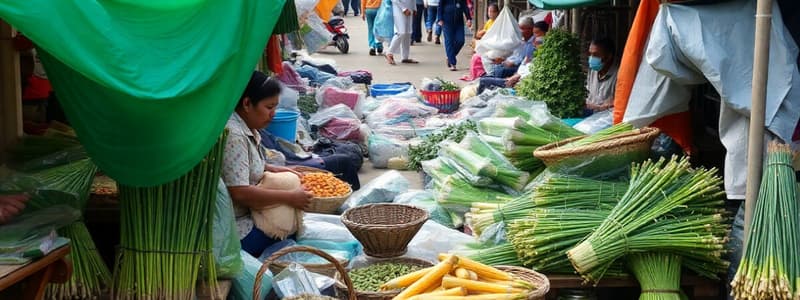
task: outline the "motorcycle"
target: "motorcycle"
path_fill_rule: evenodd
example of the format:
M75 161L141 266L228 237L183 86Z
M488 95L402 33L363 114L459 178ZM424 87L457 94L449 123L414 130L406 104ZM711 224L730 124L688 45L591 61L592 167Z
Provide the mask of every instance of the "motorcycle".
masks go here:
M344 19L337 16L333 16L326 25L327 30L333 35L333 41L330 42L329 46L336 46L339 51L343 54L347 54L349 51L349 41L348 43L349 36L347 32L347 29L344 24Z

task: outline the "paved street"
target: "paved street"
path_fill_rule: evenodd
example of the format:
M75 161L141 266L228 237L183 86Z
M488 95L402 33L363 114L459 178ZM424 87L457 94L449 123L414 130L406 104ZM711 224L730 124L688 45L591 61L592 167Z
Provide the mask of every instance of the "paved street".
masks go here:
M422 77L441 77L447 80L452 80L462 86L466 83L457 79L467 73L472 50L469 46L470 36L466 37L468 41L460 53L458 60L458 71L454 72L447 68L443 44L438 46L432 42L428 43L423 35L423 43L411 46L411 58L419 61L419 64L401 64L399 54L395 54L395 60L399 63L395 66L389 65L383 56L368 56L367 29L366 22L361 20L361 16L355 17L351 15L345 17L345 24L350 34L350 50L348 54L342 54L334 47L330 46L313 56L332 59L336 61L339 70L354 70L363 69L371 71L374 77L374 83L409 82L419 85ZM388 49L388 45L384 45L385 49Z

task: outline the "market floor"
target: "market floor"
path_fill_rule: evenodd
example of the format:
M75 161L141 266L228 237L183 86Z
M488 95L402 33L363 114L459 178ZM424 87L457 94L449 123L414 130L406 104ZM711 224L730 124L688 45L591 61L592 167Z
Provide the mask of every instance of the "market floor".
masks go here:
M393 66L388 64L383 56L368 56L369 48L367 41L367 29L366 22L361 20L361 16L355 17L351 15L345 17L345 25L348 29L350 37L350 52L342 55L335 47L330 46L312 56L335 60L339 70L367 70L373 73L373 83L410 82L418 86L424 77L432 78L438 77L455 82L462 86L467 83L458 79L467 73L473 50L469 47L471 36L467 36L467 41L458 58L458 71L450 71L447 66L443 44L437 45L432 42L427 43L424 32L422 42L411 47L411 58L419 61L419 64L401 64L399 54L394 55L398 64ZM384 45L385 49L388 49L388 45Z

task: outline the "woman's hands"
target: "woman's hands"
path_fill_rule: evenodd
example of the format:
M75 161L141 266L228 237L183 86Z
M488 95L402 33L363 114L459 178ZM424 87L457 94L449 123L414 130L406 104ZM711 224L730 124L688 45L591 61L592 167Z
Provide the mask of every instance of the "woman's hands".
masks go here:
M302 210L306 210L310 204L313 195L309 192L303 187L291 192L291 194L288 200L289 200L287 204L292 207L298 209Z
M0 196L0 224L4 224L9 222L17 215L23 211L26 205L24 204L29 200L29 196L24 194L18 194L16 195L4 195Z
M289 167L281 166L275 166L267 164L266 166L265 164L265 171L274 173L289 172L294 174L301 178L303 177L303 174Z

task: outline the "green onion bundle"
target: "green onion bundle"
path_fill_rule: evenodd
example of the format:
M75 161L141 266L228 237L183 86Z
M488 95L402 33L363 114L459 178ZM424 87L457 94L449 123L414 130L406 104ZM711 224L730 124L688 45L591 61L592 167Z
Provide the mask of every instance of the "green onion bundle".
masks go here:
M207 155L197 166L181 177L171 182L153 187L138 187L120 186L121 226L120 250L117 259L111 296L116 299L192 299L197 281L201 276L201 266L212 289L216 287L216 273L212 248L213 216L225 137L224 133Z
M793 153L788 145L773 143L769 145L761 184L751 223L750 230L742 259L736 274L731 283L733 296L739 299L800 299L800 260L797 256L800 252L800 239L797 232L800 227L800 210L798 206L798 189L792 164Z
M520 118L486 118L478 121L478 130L481 134L501 137L505 140L521 145L545 145L562 139L561 137L539 127L531 125Z
M641 289L639 300L679 300L688 299L680 288L681 268L682 257L676 254L656 253L651 253L639 253L630 255L628 259L629 268L639 282Z
M497 171L495 179L499 182L508 186L517 191L521 190L528 182L530 178L529 174L523 171L518 170L508 159L484 141L475 133L468 133L462 140L460 144L462 147L490 160L491 164L495 167Z
M111 273L99 253L85 224L79 221L71 224L59 230L59 234L71 240L71 250L68 256L73 266L73 274L67 282L62 284L52 283L48 285L46 292L46 299L99 299L103 293L103 290L108 287L111 281Z
M447 141L442 144L440 154L444 159L449 159L456 164L455 167L463 171L467 177L488 177L492 179L496 182L507 186L514 190L518 191L522 189L528 181L529 177L528 173L518 170L514 167L506 160L501 157L494 156L490 153L494 150L483 142L483 148L476 145L469 145L476 147L468 149L467 146Z
M523 266L522 262L518 259L516 250L511 243L502 243L502 244L486 247L482 245L478 245L475 249L459 251L457 251L459 255L463 255L469 258L487 265Z
M438 182L435 186L435 196L439 204L443 207L449 210L461 213L468 211L474 202L498 204L505 203L513 199L513 196L488 188L476 187L456 176L450 176L442 182Z
M482 203L474 203L468 216L472 229L476 232L480 232L485 228L494 223L504 221L506 222L527 217L532 210L536 208L589 209L598 209L602 208L610 210L627 190L627 183L621 183L595 180L556 174L535 187L532 191L516 198L505 204L497 205L486 205Z
M572 148L589 145L598 142L602 141L619 134L626 133L634 129L634 127L627 123L619 123L607 128L599 131L593 134L581 139L568 143L560 148Z
M585 240L567 252L569 258L576 270L588 281L598 282L614 261L629 253L647 251L661 251L680 254L689 260L706 263L692 268L702 275L713 277L726 268L727 262L721 259L729 230L729 226L724 223L725 217L720 214L708 214L722 208L724 201L724 193L720 188L722 182L714 169L708 170L702 169L690 170L688 158L679 159L674 157L668 161L663 158L656 162L649 160L633 166L628 190L601 225Z

